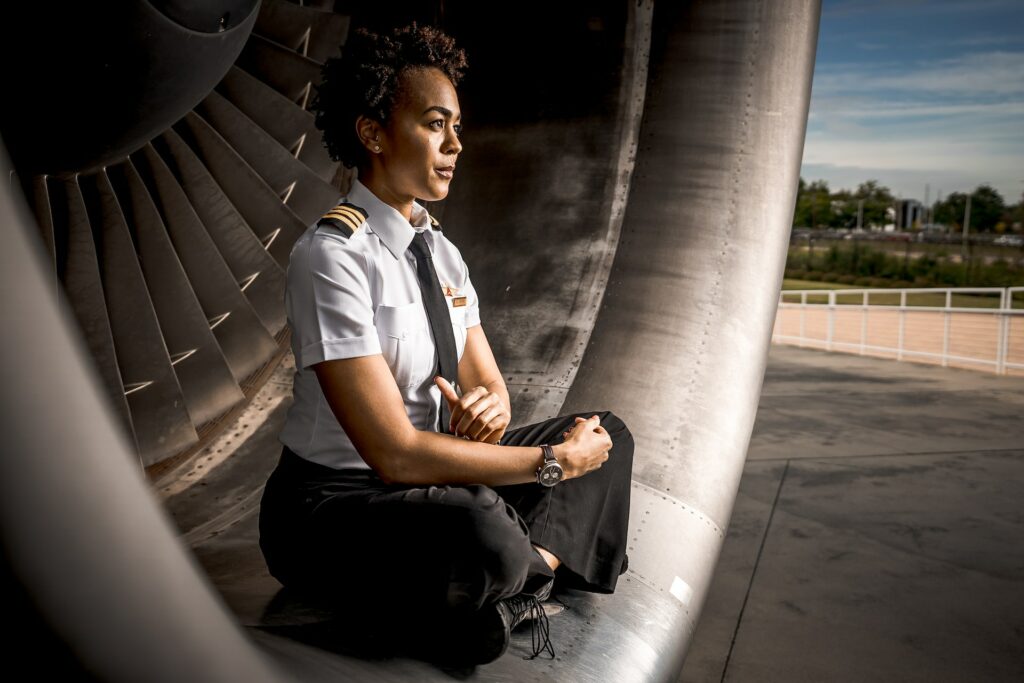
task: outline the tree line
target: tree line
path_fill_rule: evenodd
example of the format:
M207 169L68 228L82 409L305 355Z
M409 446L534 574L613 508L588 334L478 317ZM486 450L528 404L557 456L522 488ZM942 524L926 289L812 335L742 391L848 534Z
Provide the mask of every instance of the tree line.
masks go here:
M859 185L855 191L845 190L831 191L826 181L818 180L807 183L801 176L794 216L793 226L803 228L855 228L858 224L858 212L860 212L860 225L865 229L878 228L892 223L898 201L889 189L875 180L869 180ZM970 232L990 232L999 233L1024 232L1024 193L1017 204L1007 204L998 191L988 185L980 185L971 192ZM928 223L945 226L949 232L962 232L968 193L953 193L925 208L924 219ZM923 225L923 221L916 221L914 227L920 229Z
M950 259L945 251L921 253L914 258L910 258L910 242L902 255L873 247L858 240L849 242L841 241L833 243L825 249L804 248L799 246L790 247L784 277L799 280L830 282L867 287L932 287L941 286L1007 287L1024 285L1024 262L1002 257L991 260L975 258L964 261Z

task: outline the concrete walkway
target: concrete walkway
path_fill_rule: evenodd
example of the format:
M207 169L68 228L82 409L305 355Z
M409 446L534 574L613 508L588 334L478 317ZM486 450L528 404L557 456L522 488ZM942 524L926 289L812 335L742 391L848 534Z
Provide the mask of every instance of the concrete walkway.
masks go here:
M790 682L813 681L1024 681L1024 379L781 346L773 346L747 464L721 561L680 681Z

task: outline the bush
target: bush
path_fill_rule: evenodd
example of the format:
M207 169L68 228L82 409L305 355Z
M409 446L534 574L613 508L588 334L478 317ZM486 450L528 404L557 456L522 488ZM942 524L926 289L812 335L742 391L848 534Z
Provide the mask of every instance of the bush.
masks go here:
M850 285L855 284L858 279L854 276L849 274L845 274L838 276L837 283Z
M795 269L804 271L808 270L809 262L809 254L798 247L792 247L788 250L787 267L791 267Z
M1002 258L987 264L979 257L971 259L968 264L951 263L946 256L947 251L942 249L911 259L905 257L905 253L891 253L854 240L852 244L832 244L826 249L819 248L814 253L813 260L806 249L790 247L785 276L815 281L847 283L852 276L852 283L862 286L908 286L912 283L918 287L939 286L996 286L1000 287L1024 285L1024 264Z

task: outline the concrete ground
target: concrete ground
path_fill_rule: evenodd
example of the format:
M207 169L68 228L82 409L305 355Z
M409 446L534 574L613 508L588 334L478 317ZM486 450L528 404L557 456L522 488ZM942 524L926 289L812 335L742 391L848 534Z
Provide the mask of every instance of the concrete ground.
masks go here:
M772 348L747 464L718 569L680 681L796 682L809 681L1024 681L1024 379L783 346Z

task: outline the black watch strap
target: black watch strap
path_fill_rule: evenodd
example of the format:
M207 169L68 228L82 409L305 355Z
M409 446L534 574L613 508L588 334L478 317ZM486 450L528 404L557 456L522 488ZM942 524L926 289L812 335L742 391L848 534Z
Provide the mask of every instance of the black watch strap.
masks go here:
M541 447L544 457L544 461L538 469L536 475L537 483L546 486L553 486L559 482L564 477L564 471L554 454L553 447L544 443Z

